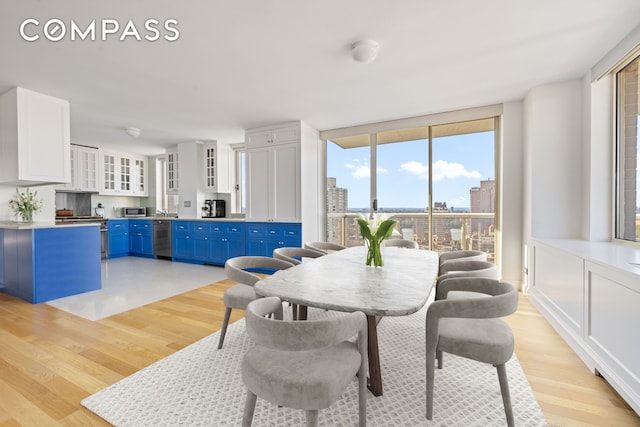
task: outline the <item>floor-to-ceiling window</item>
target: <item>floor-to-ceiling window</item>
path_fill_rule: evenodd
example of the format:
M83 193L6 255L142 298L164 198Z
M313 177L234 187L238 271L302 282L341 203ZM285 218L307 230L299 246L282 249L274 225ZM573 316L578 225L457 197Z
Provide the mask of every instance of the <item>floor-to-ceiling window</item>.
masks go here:
M362 244L354 219L358 213L375 211L393 214L398 223L394 237L418 241L420 247L442 251L464 249L482 249L492 256L496 253L494 240L497 185L496 180L496 143L495 118L486 118L457 122L393 128L386 123L368 133L367 125L351 130L326 131L326 240L351 246Z
M616 156L616 205L615 238L633 242L640 242L640 176L638 162L640 155L640 138L638 130L640 126L640 55L627 63L616 74L617 100L617 133Z
M355 233L357 226L355 219L357 213L370 212L371 207L370 180L371 174L369 134L353 136L350 141L342 140L340 145L328 140L326 144L326 188L325 193L326 215L325 232L327 241L344 243L352 246L360 243ZM348 212L351 215L345 216Z

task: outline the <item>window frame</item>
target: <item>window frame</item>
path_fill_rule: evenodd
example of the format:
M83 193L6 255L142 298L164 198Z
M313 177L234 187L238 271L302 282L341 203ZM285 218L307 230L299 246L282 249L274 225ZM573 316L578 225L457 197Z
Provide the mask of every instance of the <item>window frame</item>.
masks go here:
M486 106L430 115L407 118L343 128L321 131L320 138L323 144L324 182L323 189L324 193L322 210L324 218L322 222L322 235L326 237L327 229L326 183L327 177L327 152L326 145L328 140L332 140L337 138L352 137L368 134L370 151L370 167L373 172L377 167L377 134L382 132L408 128L428 127L429 131L428 142L429 150L428 157L430 165L433 157L432 150L432 144L434 137L432 130L434 126L449 125L457 123L493 119L494 143L495 192L496 196L495 201L494 226L496 230L501 230L501 207L501 176L502 130L501 123L503 111L503 104L495 104ZM501 234L496 233L495 242L495 257L497 263L501 258ZM371 202L370 210L374 211L373 204L377 197L376 179L372 181L370 194ZM433 206L433 192L431 171L430 167L429 175L428 206ZM433 210L429 209L429 224L430 248L433 229Z
M612 82L612 90L613 94L612 99L614 115L613 136L613 197L612 228L612 240L621 243L636 247L640 247L640 236L636 235L634 240L624 238L624 225L622 221L624 217L623 208L624 197L620 194L624 192L624 187L622 183L624 176L620 169L624 167L624 162L622 161L623 151L620 144L624 144L623 137L624 136L622 115L624 114L622 102L619 74L627 67L636 61L640 70L640 49L636 49L625 57L616 67L611 70ZM639 214L637 213L638 198L640 187L636 186L636 198L635 202L636 206L635 222L637 223ZM636 127L636 154L640 148L640 139L638 133L639 127ZM640 114L640 97L636 97L636 109L638 114ZM638 170L640 158L636 157L636 171ZM636 172L636 183L638 176L638 172ZM640 86L640 77L638 83Z
M242 162L242 157L246 152L246 147L244 143L232 144L231 148L233 155L233 160L234 170L232 174L233 178L232 186L233 190L232 195L232 212L239 214L246 214L242 211L243 199L246 195L246 189L243 183L245 177L243 173Z

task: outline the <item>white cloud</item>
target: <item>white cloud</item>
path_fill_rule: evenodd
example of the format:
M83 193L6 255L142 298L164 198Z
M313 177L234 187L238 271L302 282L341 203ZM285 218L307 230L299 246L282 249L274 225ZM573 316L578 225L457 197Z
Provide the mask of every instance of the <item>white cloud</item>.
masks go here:
M361 165L360 166L354 167L354 169L352 173L352 176L356 179L368 178L370 175L370 170L369 166Z
M352 169L351 175L356 179L361 179L370 177L371 172L369 164L357 164L361 162L357 159L354 159L353 163L348 163L343 166L348 169ZM378 166L377 170L378 174L382 173L386 173L389 171L386 169Z
M419 178L427 180L428 178L428 172L429 170L428 165L419 162L413 161L409 161L411 162L403 163L400 167L401 171L405 171L411 174L418 176Z
M468 171L461 163L450 163L442 160L438 160L433 165L433 180L437 182L446 179L453 179L461 177L466 178L481 179L481 174L477 171ZM401 170L417 176L421 179L428 180L429 165L414 161L401 164Z

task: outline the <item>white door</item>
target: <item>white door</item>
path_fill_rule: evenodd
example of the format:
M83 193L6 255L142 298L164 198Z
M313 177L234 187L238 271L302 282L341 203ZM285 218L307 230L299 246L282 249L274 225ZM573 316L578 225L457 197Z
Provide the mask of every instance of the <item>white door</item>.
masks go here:
M301 220L300 204L300 165L299 144L295 143L293 144L277 145L273 147L272 160L273 168L274 184L272 190L273 198L272 219L285 222L290 221L297 221Z
M247 193L247 211L246 215L247 219L257 221L267 221L271 220L270 209L271 201L270 190L272 181L271 174L271 159L272 147L264 147L260 148L246 150Z

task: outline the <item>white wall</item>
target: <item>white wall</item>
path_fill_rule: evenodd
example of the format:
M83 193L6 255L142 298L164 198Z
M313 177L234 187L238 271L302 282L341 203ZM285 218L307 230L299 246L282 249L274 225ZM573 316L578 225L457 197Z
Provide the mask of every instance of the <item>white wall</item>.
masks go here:
M613 171L613 149L612 138L614 126L613 116L611 113L614 103L613 84L611 75L607 75L595 82L591 83L589 76L585 76L584 90L589 99L584 106L588 106L587 115L589 121L586 127L588 142L585 158L585 183L584 187L585 199L584 209L585 219L583 235L585 239L593 241L609 241L612 237L612 207L609 201L613 200L613 185L612 181Z
M321 230L324 219L324 204L323 200L324 196L323 181L324 169L320 168L321 150L321 146L318 131L312 128L304 122L301 122L301 194L302 236L302 242L323 240L321 236Z
M523 228L529 237L581 238L583 233L584 181L584 132L583 85L581 80L573 80L533 88L527 95L524 102L524 158L526 163L525 174L525 208L526 222Z
M523 139L523 102L512 102L504 104L501 124L502 144L500 148L499 159L500 171L500 225L496 231L496 241L501 241L500 252L501 280L520 286L523 280L523 246L522 242L523 214Z
M37 197L43 201L44 205L43 209L33 217L33 221L53 221L55 217L55 192L54 185L45 185L41 186L29 187L31 191L37 191ZM16 220L8 206L9 201L15 197L16 186L0 185L0 221L12 221Z
M204 202L204 198L202 195L200 174L202 153L202 144L198 142L186 142L177 145L178 153L178 189L180 197L180 202L178 208L178 216L181 218L196 218L200 216L200 209Z

